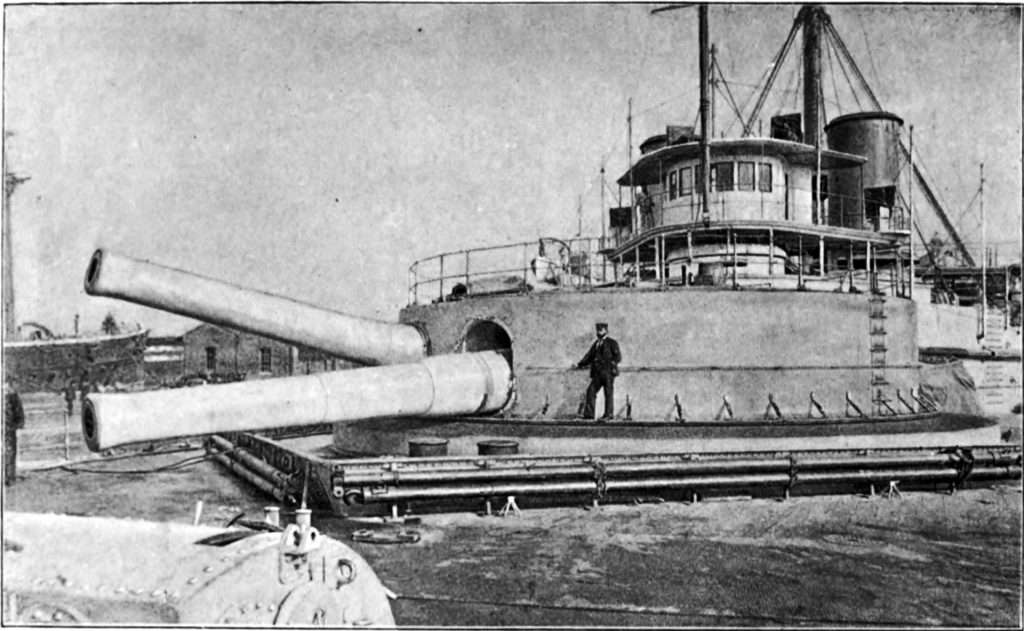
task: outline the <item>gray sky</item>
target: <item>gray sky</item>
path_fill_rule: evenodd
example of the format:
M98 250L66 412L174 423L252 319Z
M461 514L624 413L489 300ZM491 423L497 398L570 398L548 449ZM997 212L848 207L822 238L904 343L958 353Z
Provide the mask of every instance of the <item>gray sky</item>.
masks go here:
M204 5L5 6L4 121L8 168L30 178L11 200L17 321L36 320L67 333L77 312L85 329L96 329L106 311L161 333L183 332L192 322L126 303L85 296L81 284L89 254L97 246L360 315L393 319L406 300L407 269L412 260L449 250L576 233L576 199L583 198L584 234L600 235L600 165L605 161L610 185L626 168L626 99L634 98L634 144L670 124L694 124L697 104L696 8L651 15L650 5ZM1021 13L1013 6L830 6L833 21L885 108L914 125L914 144L939 195L976 251L979 245L978 203L960 218L978 189L978 163L986 163L985 209L1003 260L1020 255L1021 189ZM711 31L725 75L742 106L792 26L796 6L711 6ZM794 108L795 56L785 65L761 118ZM825 99L848 101L844 78L833 60L837 83L826 77ZM716 131L738 132L719 97ZM851 103L827 103L828 117L857 110ZM921 212L927 234L939 225Z

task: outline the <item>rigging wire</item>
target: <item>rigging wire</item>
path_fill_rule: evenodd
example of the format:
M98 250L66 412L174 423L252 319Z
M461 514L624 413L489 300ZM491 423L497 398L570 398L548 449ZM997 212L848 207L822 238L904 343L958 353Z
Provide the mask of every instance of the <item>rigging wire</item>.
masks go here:
M833 89L836 107L839 115L842 115L842 109L837 86L836 75L833 64L833 56L831 47L827 45L825 48L827 61L829 68L829 74L832 80ZM828 39L826 36L826 44L829 44Z
M858 110L863 109L860 103L856 88L849 76L845 67L842 59L829 31L826 31L826 40L831 48L835 51L838 64L851 91Z
M858 14L854 13L861 28L872 72L874 76L875 83L880 86L883 85L879 77L879 74L873 58L872 47L869 41L867 32L862 17Z
M934 260L934 254L932 250L931 240L925 238L919 222L916 213L911 214L913 226L926 253L932 261L933 265L937 268L939 267ZM897 191L898 199L905 207L909 207L908 201L902 193L902 192ZM948 244L944 244L948 248Z
M959 212L956 218L955 222L957 225L961 225L967 214L971 209L975 201L979 198L981 191L980 186L975 192L974 196L971 199L966 207Z
M879 110L883 109L878 99L864 77L855 61L838 32L830 20L824 24L827 31L834 41L849 63L852 70L864 88L875 108Z
M794 87L790 87L796 85L797 68L792 68L787 76L786 88L782 90L783 94L783 98L776 107L775 113L779 115L786 106L785 99L787 95L792 94L796 95L800 92Z
M932 208L947 234L952 240L958 249L959 256L967 263L973 264L973 258L956 228L952 223L944 209L947 205L943 200L939 199L939 194L928 184L929 174L926 166L920 158L920 149L916 147L917 153L913 154L917 157L910 175L912 182L916 179L921 188L923 188L927 202ZM900 149L909 161L911 156L906 144L900 141Z
M795 86L803 86L804 82L803 67L803 63L797 63L796 72L796 77L797 77ZM798 110L800 107L800 98L802 95L802 91L795 87L794 91L793 108ZM807 124L805 120L803 124Z
M819 125L823 124L823 122L828 120L823 93L824 87L824 81L819 80L817 83L818 90L816 96L820 104L820 110L821 116L819 119ZM816 130L816 137L821 138L821 129Z
M920 172L921 177L926 178L926 180L935 181L935 179L931 174L929 169L923 160L919 146L922 142L918 139L915 139L915 152L913 156L915 168ZM948 207L948 200L940 198L940 191L935 190L935 187L931 187L934 195L939 203L944 207Z
M614 198L614 197L617 193L617 192L613 190L606 180L604 185L607 192ZM604 208L603 210L602 208L602 214L603 212Z
M769 72L773 69L774 65L767 65L758 79L756 84L746 84L733 81L733 85L751 88L753 89L748 95L741 107L741 111L746 111L752 100L758 94L758 90L762 85Z
M744 125L743 136L748 136L751 132L753 122L759 114L775 80L778 72L795 38L796 33L800 27L800 21L795 18L786 40L781 48L776 55L771 65L771 72L748 119Z
M634 119L639 116L646 114L658 108L660 108L674 101L679 100L688 95L690 92L681 92L667 98L664 100L649 106L641 110L635 110L633 113Z
M774 92L789 94L794 93L799 94L803 91L795 88L776 88ZM733 81L729 82L734 86L749 88L755 88L760 87L750 84ZM832 99L827 99L828 102L833 104L838 107L839 103ZM749 102L749 97L747 101L740 109L745 110L746 106Z
M715 60L714 67L718 74L721 83L725 88L724 94L733 112L741 122L743 119L742 112L739 110L730 88L729 83L725 78L720 67L717 60ZM735 121L732 121L726 131L731 128Z
M732 85L735 86L747 88L751 88L753 89L762 87L759 85L752 84L736 81L731 81ZM748 101L756 92L752 92L748 97ZM779 89L776 91L783 91L785 90Z

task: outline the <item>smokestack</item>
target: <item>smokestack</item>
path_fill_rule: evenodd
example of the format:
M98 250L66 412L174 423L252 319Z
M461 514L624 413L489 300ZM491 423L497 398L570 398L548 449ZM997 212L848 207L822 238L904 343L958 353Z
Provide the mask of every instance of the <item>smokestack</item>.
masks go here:
M821 139L820 99L821 91L821 37L824 23L828 18L821 5L809 5L800 10L803 27L803 59L804 81L803 89L804 121L803 139L805 144L818 146Z

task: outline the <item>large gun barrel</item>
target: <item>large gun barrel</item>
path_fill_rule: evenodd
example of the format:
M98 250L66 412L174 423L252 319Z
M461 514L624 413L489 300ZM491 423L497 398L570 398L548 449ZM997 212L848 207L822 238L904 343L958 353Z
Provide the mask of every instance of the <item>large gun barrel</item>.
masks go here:
M124 444L222 432L253 431L279 427L405 416L437 417L498 412L508 404L512 395L512 371L506 359L496 351L433 356L414 363L362 368L303 376L135 393L92 394L87 397L82 414L83 435L90 450L99 451Z
M348 315L259 291L239 287L195 274L116 254L100 249L94 253L88 266L84 284L87 294L116 298L276 339L286 343L309 346L357 362L370 365L385 365L419 361L426 355L426 340L416 328L408 325L384 322Z

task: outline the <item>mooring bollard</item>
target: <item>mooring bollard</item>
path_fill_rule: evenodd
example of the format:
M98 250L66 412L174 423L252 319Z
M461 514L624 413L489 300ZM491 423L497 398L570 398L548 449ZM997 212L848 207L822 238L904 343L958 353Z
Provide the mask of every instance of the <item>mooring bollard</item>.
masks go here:
M270 525L280 527L280 508L276 506L266 506L264 509L264 522Z

